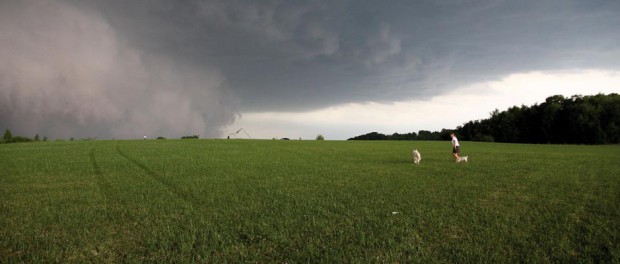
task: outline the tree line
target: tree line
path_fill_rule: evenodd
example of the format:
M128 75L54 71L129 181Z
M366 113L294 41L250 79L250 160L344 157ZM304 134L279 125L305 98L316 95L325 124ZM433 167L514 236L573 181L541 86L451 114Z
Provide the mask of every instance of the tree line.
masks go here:
M515 143L589 144L615 144L620 143L620 95L614 93L607 95L601 94L590 96L575 95L570 97L556 95L546 98L545 102L531 106L514 106L501 112L497 109L491 113L489 118L480 120L470 121L454 129L443 129L439 132L422 131L415 133L386 135L374 132L352 138L348 140L450 140L449 134L454 131L461 140Z
M570 97L557 95L546 98L545 102L528 107L523 105L519 107L514 106L505 111L500 112L496 110L492 112L490 118L468 122L456 129L458 135L464 140L518 143L586 144L599 144L620 143L620 95L614 93L607 95L601 94L590 96L575 95Z
M347 140L427 140L431 141L436 140L450 140L450 134L455 130L443 129L440 131L436 131L420 130L418 133L414 132L404 134L394 133L391 135L387 135L377 132L373 132L351 138Z
M14 143L29 142L48 141L48 137L46 137L46 136L42 138L37 134L32 138L31 138L24 136L14 136L12 132L8 129L6 129L3 135L0 139L0 144L7 143ZM198 139L199 135L195 135L187 136L182 136L181 139ZM94 137L96 138L85 138L79 139L83 141L86 140L95 140L98 138ZM157 139L167 139L164 137L159 136L161 137L157 137ZM65 141L61 139L60 139L56 139L56 141ZM74 141L74 138L70 138L69 141Z
M39 134L35 134L34 138L30 138L23 136L14 136L10 130L6 129L4 133L2 138L0 140L0 144L3 143L18 143L23 142L44 141L48 141L47 137L40 138Z

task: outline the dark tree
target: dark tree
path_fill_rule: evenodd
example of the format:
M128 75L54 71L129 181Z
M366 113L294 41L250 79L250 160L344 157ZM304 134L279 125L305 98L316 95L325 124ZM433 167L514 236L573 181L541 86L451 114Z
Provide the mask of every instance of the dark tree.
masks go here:
M355 138L351 138L348 140L387 140L387 136L383 134L376 132L372 132L367 134L354 137Z
M6 129L4 134L3 137L4 141L7 142L11 142L13 137L11 131L8 129Z

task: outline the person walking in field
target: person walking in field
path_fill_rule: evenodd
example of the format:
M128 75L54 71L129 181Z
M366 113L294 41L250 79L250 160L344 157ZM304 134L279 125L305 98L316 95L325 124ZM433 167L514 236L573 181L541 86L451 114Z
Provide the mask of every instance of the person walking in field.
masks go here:
M452 154L454 157L456 162L459 162L460 160L459 155L460 151L460 147L459 142L455 134L456 133L451 133L450 135L452 139L451 140L452 145L453 147Z

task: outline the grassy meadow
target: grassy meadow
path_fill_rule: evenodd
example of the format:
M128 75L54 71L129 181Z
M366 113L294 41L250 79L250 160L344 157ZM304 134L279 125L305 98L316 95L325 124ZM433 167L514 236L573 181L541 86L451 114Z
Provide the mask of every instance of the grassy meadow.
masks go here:
M262 140L136 140L132 141L85 141L0 144L0 263L41 262L186 262L334 263L523 262L620 262L620 146L533 145L461 142L463 154L470 157L468 163L453 163L450 142L400 141L284 141ZM414 165L410 155L414 147L422 153L422 164Z

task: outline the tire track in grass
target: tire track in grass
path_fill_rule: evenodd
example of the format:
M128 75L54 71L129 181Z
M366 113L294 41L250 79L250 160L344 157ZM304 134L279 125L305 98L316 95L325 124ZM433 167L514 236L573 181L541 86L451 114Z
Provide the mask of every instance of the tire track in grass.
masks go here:
M169 208L159 212L160 216L165 215L176 219L169 223L176 234L165 234L166 229L155 230L156 233L150 235L144 245L159 250L172 251L175 256L187 256L187 254L191 254L195 261L195 256L201 256L203 252L208 252L209 247L212 243L212 238L222 234L212 228L197 228L197 226L204 226L208 223L204 221L203 214L206 209L200 207L205 205L192 193L182 189L176 184L160 174L156 172L138 160L131 157L121 150L120 146L117 144L115 148L118 154L145 172L150 177L161 184L170 192L175 196L188 206L179 211L178 208ZM183 245L190 248L182 249ZM162 237L164 241L159 241ZM158 234L156 232L165 232Z
M195 205L196 201L198 201L193 194L183 190L163 176L150 169L150 168L139 161L130 157L122 151L118 145L115 146L117 153L141 169L145 172L152 178L166 187L169 191L173 193L177 196L185 201Z
M95 152L95 148L94 146L90 149L89 156L90 162L93 168L94 173L97 184L101 192L104 196L105 201L107 202L111 200L116 200L116 197L111 193L112 188L110 184L104 176L100 166L96 159Z

